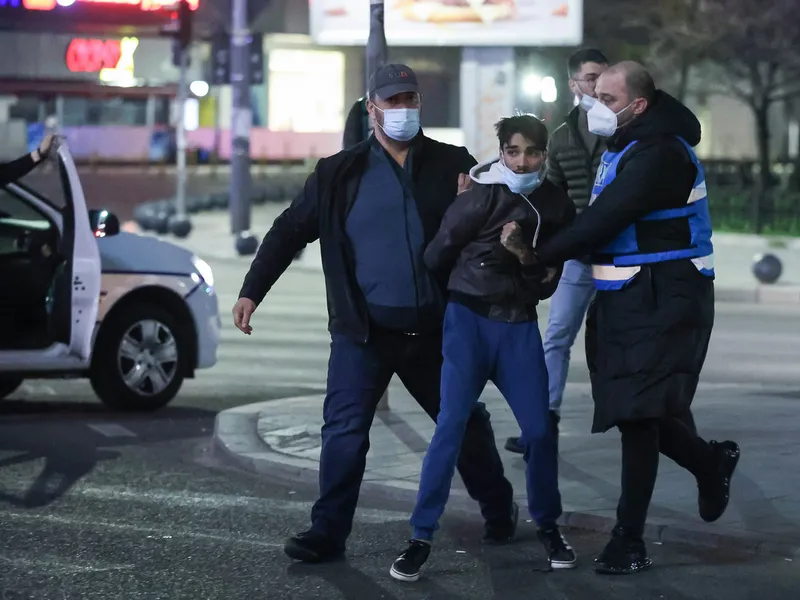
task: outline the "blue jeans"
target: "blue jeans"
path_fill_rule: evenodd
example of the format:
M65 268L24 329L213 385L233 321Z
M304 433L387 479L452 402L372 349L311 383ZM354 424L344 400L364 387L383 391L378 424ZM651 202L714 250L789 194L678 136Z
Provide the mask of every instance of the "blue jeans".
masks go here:
M592 275L591 266L574 259L566 262L556 291L550 301L549 319L544 342L544 352L549 380L549 402L550 410L560 413L568 373L571 350L580 329L590 303L596 292Z
M431 540L444 511L468 422L488 381L493 381L508 403L521 429L525 444L526 479L529 513L539 527L546 529L554 526L562 511L558 482L557 440L548 416L547 375L540 332L536 322L509 323L487 319L459 304L450 302L445 316L441 389L441 408L432 440L424 458L416 506L411 519L415 538Z

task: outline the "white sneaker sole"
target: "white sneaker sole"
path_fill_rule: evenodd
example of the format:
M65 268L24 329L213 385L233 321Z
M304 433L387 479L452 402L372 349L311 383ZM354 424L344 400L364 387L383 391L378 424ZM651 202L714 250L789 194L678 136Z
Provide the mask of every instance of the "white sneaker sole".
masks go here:
M551 567L554 569L564 570L567 569L573 569L577 567L577 559L568 562L560 561L550 561Z
M390 576L394 579L398 581L407 582L415 582L420 579L421 571L415 575L411 575L411 576L403 574L398 571L392 566L390 570Z

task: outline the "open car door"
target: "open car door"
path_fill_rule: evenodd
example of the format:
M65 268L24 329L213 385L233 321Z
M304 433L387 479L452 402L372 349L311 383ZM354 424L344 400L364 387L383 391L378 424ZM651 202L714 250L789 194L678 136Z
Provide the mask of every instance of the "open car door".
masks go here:
M63 237L59 253L65 260L53 284L50 320L56 340L68 346L70 355L85 362L91 357L93 334L96 323L101 287L101 264L97 242L90 224L87 206L75 163L65 143L61 141L57 149L58 169L66 203L63 213Z

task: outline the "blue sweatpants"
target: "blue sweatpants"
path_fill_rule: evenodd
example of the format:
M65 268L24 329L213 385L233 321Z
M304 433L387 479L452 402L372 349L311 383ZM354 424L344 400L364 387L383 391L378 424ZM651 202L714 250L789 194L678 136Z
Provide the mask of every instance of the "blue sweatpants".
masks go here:
M445 314L441 390L441 408L433 437L424 459L416 506L411 518L415 539L431 540L446 505L467 422L487 382L492 381L506 399L520 427L525 446L526 476L529 513L540 528L548 529L555 525L562 512L561 498L558 486L558 464L557 441L549 420L548 380L542 341L537 322L507 323L484 318L462 305L451 302Z

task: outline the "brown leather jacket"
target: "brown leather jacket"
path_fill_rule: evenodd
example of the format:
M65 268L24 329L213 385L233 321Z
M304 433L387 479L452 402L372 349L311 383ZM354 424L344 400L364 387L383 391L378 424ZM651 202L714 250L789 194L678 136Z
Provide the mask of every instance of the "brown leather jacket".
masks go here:
M451 270L448 287L451 293L470 297L491 304L534 308L538 302L549 297L555 292L560 274L547 283L541 282L545 274L541 266L525 270L516 258L500 245L500 235L505 224L514 221L520 224L525 241L532 244L535 232L539 228L537 244L543 243L558 231L571 223L576 213L573 203L564 191L547 179L527 197L511 192L507 185L474 183L470 189L458 196L446 213L438 232L427 248L424 257L426 265L431 271Z

